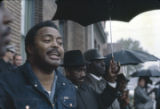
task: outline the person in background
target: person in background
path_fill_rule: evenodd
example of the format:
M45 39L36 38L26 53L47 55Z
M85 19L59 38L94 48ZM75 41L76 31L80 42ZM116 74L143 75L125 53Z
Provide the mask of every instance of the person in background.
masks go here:
M138 84L135 90L134 97L134 103L135 109L153 109L153 102L151 98L149 96L146 90L146 88L148 80L146 77L139 77Z
M117 75L114 75L114 74L118 74L116 73L119 72L120 68L120 66L113 61L112 60L109 64L109 68L108 66L107 70L104 61L105 57L102 56L97 49L89 49L91 50L87 50L84 54L84 56L87 62L87 76L84 82L88 87L91 87L94 92L99 95L99 105L101 109L107 109L113 102L117 97L117 92L116 87L112 86L112 84L108 84L110 83L103 77L104 75L111 79L112 80L114 80ZM110 73L106 74L106 71Z
M119 74L116 81L117 81L117 88L120 92L121 94L118 99L120 105L120 109L130 109L130 103L129 105L130 100L129 99L129 91L130 90L126 89L127 83L130 81L123 75L125 74Z
M110 61L110 63L105 63L106 70L104 75L103 76L105 79L107 83L106 90L107 90L104 97L103 98L104 100L103 101L105 100L107 95L113 95L109 97L112 98L112 102L111 105L106 109L120 109L120 105L118 99L121 94L120 89L116 88L118 87L117 79L119 74L120 69L120 65L119 63L114 61L114 59L113 57Z
M10 41L10 40L11 36L10 38L11 28L9 26L9 25L12 21L11 15L5 7L4 8L3 0L0 0L0 57L2 57L5 53L7 44L8 45Z
M104 61L105 57L101 56L101 55L98 50L99 49L89 49L91 50L87 50L84 54L85 59L87 62L87 69L86 71L87 75L85 80L85 84L86 84L90 87L97 93L101 94L105 88L106 84L106 82L102 76L104 75L105 71L105 65Z
M15 54L13 58L13 64L15 68L21 65L22 65L22 59L21 55L17 54Z
M62 67L63 65L65 72L67 78L72 81L72 83L76 85L77 87L81 85L84 80L84 79L86 75L85 70L86 72L86 64L84 60L84 58L80 50L71 50L66 52L65 51L63 63Z
M92 89L84 84L83 84L85 76L86 76L86 63L84 59L83 55L80 50L71 50L66 52L65 51L63 63L62 67L63 65L65 72L67 78L70 79L75 86L77 90L77 109L99 109L98 106L98 102L96 97L97 97L95 93L94 93Z
M13 64L12 66L13 62L13 58L15 54L16 51L14 46L13 45L9 45L6 47L6 51L4 55L0 60L0 72L7 72L13 69Z

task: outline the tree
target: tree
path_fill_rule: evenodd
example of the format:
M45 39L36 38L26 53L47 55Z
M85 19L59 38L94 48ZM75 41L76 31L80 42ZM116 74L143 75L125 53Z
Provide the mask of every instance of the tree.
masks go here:
M126 40L125 39L121 39L117 41L118 45L119 43L123 50L124 49L133 50L137 50L144 51L142 47L140 46L140 42L136 40L134 40L130 38Z

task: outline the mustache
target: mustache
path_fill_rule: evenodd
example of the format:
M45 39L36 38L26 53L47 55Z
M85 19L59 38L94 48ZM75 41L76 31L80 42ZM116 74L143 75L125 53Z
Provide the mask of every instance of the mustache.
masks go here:
M46 54L56 53L59 57L60 55L60 51L59 53L58 48L52 48L46 52L48 53Z

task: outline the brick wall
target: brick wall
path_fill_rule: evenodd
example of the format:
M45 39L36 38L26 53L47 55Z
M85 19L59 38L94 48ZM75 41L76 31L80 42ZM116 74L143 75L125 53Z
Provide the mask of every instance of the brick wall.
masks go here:
M5 0L4 2L4 6L9 10L12 16L11 16L13 19L13 23L11 23L12 32L11 33L12 38L11 39L11 43L15 45L16 47L17 53L20 53L21 37L21 0Z

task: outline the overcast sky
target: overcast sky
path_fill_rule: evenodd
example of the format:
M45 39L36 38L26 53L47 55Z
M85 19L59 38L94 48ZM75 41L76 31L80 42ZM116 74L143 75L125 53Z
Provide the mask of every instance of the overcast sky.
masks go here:
M129 23L124 22L112 21L112 31L113 41L115 42L120 39L122 38L127 39L127 38L131 38L135 40L138 40L143 48L144 49L150 53L155 55L156 56L160 58L160 10L155 10L157 11L149 11L141 14L132 19ZM107 22L106 25L106 31L109 31L109 22Z

